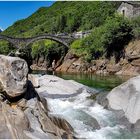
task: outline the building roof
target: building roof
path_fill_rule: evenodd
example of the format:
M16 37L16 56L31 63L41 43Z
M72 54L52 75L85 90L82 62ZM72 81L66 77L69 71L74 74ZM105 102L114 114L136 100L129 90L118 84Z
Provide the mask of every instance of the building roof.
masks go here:
M140 1L124 1L122 2L127 3L133 5L135 7L140 7Z

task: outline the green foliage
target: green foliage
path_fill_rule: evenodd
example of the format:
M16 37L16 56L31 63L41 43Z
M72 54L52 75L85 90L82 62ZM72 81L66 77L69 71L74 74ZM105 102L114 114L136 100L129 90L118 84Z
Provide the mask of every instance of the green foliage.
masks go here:
M132 21L134 27L140 27L140 15L139 17L133 18Z
M75 54L79 56L80 57L82 56L85 60L90 61L90 60L98 58L101 53L103 53L104 50L103 45L103 41L102 36L103 38L102 33L103 35L105 31L104 26L99 26L101 27L97 27L93 30L92 34L83 39L77 40L76 41L72 43L71 48Z
M67 49L68 48L66 48L63 46L62 46L59 44L53 41L47 40L43 40L45 41L39 41L32 44L32 49L31 54L33 59L39 59L40 57L44 57L45 59L48 63L49 66L54 58L57 61L62 57L66 55Z
M85 48L82 48L81 45L82 39L77 39L79 40L75 40L71 45L71 48L73 52L74 53L78 56L80 57L85 54L83 53L86 53L85 50Z
M133 31L134 35L134 36L136 39L140 39L140 27L135 27Z
M32 52L31 53L33 58L35 58L39 55L42 56L43 55L47 55L48 51L48 49L52 46L54 45L52 44L56 44L55 43L49 40L45 40L47 41L40 41L33 43L32 48Z
M131 24L128 19L123 19L125 18L117 15L114 16L116 17L109 17L106 21L105 27L106 31L104 34L104 42L103 40L104 44L104 47L106 51L106 56L109 57L113 54L115 55L116 61L118 61L118 60L121 56L123 52L124 48L124 46L128 44L128 42L132 39L133 35L133 31L132 31L133 29Z
M88 30L94 28L94 27L102 25L107 17L113 15L117 7L119 2L111 2L91 1L92 2L84 1L79 1L81 2L76 1L72 2L72 1L65 2L67 1L61 1L59 2L55 2L52 6L48 8L44 7L41 8L32 15L25 19L20 20L16 22L10 27L3 32L3 34L12 36L25 37L33 36L46 33L68 32L71 32L83 30Z
M120 57L122 57L124 49L124 47L132 38L133 37L132 26L130 22L122 17L117 15L110 17L108 17L103 25L99 27L94 28L92 34L85 38L80 40L75 41L71 46L71 47L75 53L79 56L84 56L85 59L88 60L96 59L100 57L101 57L104 53L106 57L109 58L113 55L115 56L117 62Z
M140 38L140 16L136 18L134 18L132 19L133 29L134 37L138 39Z
M55 30L63 32L66 25L66 19L67 21L66 16L62 15L60 15L57 20L56 27L57 29Z
M132 21L133 25L126 19L120 16L114 14L116 10L121 2L107 1L79 1L81 2L75 1L61 1L59 2L55 2L50 8L43 7L27 18L16 22L12 26L5 30L2 34L19 37L28 37L46 33L59 33L64 32L71 33L76 31L87 30L92 30L92 34L82 39L77 40L72 43L71 48L72 52L76 54L77 56L82 57L86 60L89 61L93 59L97 59L102 56L109 58L113 55L116 57L116 62L123 54L124 46L130 41L133 36L134 31L135 38L140 36L140 18L135 19ZM65 47L58 44L52 41L44 40L46 41L41 41L33 43L32 48L31 54L34 59L38 58L42 56L50 63L54 58L58 60L66 54L67 50ZM9 52L9 48L5 48L6 45L0 43L0 53L5 53Z
M6 55L12 51L13 49L12 45L6 41L0 41L0 54L5 54Z

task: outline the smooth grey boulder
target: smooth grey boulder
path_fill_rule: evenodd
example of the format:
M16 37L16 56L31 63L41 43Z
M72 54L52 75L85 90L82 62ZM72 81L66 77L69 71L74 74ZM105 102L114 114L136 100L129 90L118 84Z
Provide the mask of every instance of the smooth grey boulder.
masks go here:
M84 92L86 92L90 94L95 93L98 91L95 89L90 88L72 80L65 80L56 76L52 75L39 75L29 74L28 76L30 81L33 83L34 87L37 87L36 90L40 96L50 98L64 98L73 97Z
M107 95L108 102L109 104L109 108L113 109L114 110L123 111L124 113L124 117L128 120L130 124L136 124L140 118L140 76L139 76L132 78L126 82L115 88Z
M28 67L26 61L20 58L16 57L12 57L8 56L0 55L0 80L1 86L0 86L1 88L0 89L6 92L8 96L13 97L19 96L20 95L24 93L25 93L25 92L27 88L27 81Z

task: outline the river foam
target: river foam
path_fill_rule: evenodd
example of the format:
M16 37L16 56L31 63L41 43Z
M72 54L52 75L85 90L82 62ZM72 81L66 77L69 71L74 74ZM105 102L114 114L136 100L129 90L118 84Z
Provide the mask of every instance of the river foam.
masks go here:
M90 99L86 98L90 95L88 93L84 92L75 97L66 98L52 99L47 99L51 113L62 117L66 119L72 126L74 129L75 133L78 138L83 138L90 139L90 138L94 139L98 139L115 138L120 136L121 135L121 131L123 128L123 126L117 125L116 125L115 121L115 117L113 113L112 112L105 109L100 105L94 101ZM101 128L99 130L95 130L94 125L94 120L95 118L98 122Z

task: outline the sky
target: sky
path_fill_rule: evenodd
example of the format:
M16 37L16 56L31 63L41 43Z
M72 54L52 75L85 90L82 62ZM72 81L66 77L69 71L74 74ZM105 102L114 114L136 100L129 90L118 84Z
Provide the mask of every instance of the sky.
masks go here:
M10 26L15 22L18 20L25 18L26 18L36 11L38 9L41 7L47 7L51 6L54 2L55 1L0 1L0 28L4 30L5 29Z

